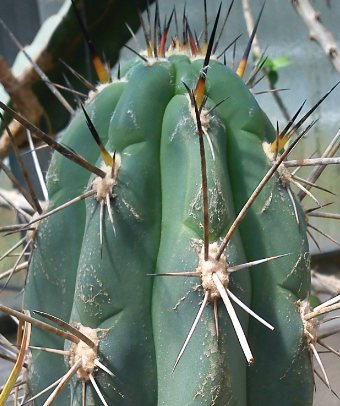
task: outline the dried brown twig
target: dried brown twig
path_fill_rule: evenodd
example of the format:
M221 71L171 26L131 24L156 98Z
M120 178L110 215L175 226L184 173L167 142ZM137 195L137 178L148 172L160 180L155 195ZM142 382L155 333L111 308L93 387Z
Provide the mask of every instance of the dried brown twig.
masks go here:
M311 277L312 289L314 293L326 293L332 295L336 295L340 294L340 279L337 277L333 275L328 275L320 273L316 271L312 270L311 275Z
M308 0L289 0L295 8L298 13L307 27L309 31L309 38L317 42L321 47L337 71L340 73L340 50L333 36L324 26L321 22L320 13L313 8Z
M286 120L288 121L290 120L290 116L281 98L275 88L272 84L269 78L268 73L264 67L263 71L265 75L266 80L273 96L281 111ZM242 0L243 10L245 20L247 27L248 34L251 35L254 28L254 22L251 11L250 7L249 0ZM262 53L256 35L255 35L252 46L252 51L255 57L261 58Z
M335 154L338 150L340 146L340 130L339 130L334 137L322 155L321 158L327 158L334 157ZM326 165L317 165L311 172L308 178L307 179L308 182L315 183L318 178L319 178L326 167ZM300 190L297 196L300 202L301 202L306 195L307 194ZM306 188L308 191L310 188L308 185Z
M31 122L37 125L39 123L44 111L38 99L29 86L21 79L16 78L11 72L11 71L4 60L0 55L0 82L4 87L4 88L11 98L14 105L15 105L18 112ZM17 121L12 121L9 125L11 131L18 145L21 146L26 139L26 133L24 128ZM0 139L0 158L5 158L12 149L12 144L6 130L5 129Z

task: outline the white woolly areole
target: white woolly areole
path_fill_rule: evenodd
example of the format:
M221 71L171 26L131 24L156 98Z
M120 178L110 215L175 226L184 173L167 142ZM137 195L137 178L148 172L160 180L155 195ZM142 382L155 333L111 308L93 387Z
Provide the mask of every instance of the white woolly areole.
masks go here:
M85 101L85 105L87 105L91 103L101 92L104 89L110 85L112 84L108 82L106 83L99 83L96 87L96 91L92 90L89 92L87 100Z
M278 172L283 186L285 187L289 186L291 175L290 171L285 167L283 163L281 164L280 164L277 170Z
M305 319L305 316L313 311L313 309L310 304L309 298L305 298L307 299L297 301L296 304L300 313L302 321L304 328L304 332L308 343L314 343L317 339L317 330L319 323L317 317L312 318L308 320Z
M204 127L208 127L210 122L211 117L210 114L207 114L208 110L209 109L203 108L200 117L202 126Z
M204 291L208 290L210 292L209 299L215 299L220 298L220 294L213 280L212 275L214 273L216 273L224 287L227 288L229 280L229 273L227 270L228 264L223 253L218 261L215 257L219 249L217 242L214 243L209 245L209 254L207 262L204 259L204 245L199 256L199 263L196 272L200 274L201 283Z
M277 171L280 177L283 186L285 187L289 186L291 175L290 171L285 166L282 162L278 167ZM274 154L271 150L271 144L267 142L262 142L263 149L266 155L271 162L274 162ZM277 157L277 158L280 157L279 153Z
M167 58L173 55L183 55L188 57L189 59L191 56L191 51L189 50L179 50L176 48L172 49L170 49L165 52L165 54Z
M78 379L89 380L89 374L93 373L96 367L95 362L94 362L98 357L97 350L99 341L97 335L97 331L89 327L86 327L82 325L79 325L79 331L89 338L95 345L92 349L87 344L80 340L79 344L72 343L70 350L70 359L69 363L71 367L80 359L82 360L81 365L77 372Z
M206 128L209 126L210 120L210 115L208 114L206 114L208 110L205 108L203 108L200 115L201 126ZM188 101L189 105L189 109L195 123L197 123L195 109L191 104L190 96L187 94Z
M147 66L151 66L156 63L161 62L169 62L167 58L157 57L147 57L147 61L146 64Z
M106 177L102 178L98 176L94 179L92 183L92 187L96 192L96 199L99 201L104 200L108 191L111 198L113 194L113 188L116 184L116 180L117 176L121 163L121 157L118 153L115 156L115 162L114 175L112 178L112 166L107 166L104 162L100 169L106 173Z
M262 144L263 149L266 155L271 162L275 161L274 160L274 154L271 150L271 144L265 141Z

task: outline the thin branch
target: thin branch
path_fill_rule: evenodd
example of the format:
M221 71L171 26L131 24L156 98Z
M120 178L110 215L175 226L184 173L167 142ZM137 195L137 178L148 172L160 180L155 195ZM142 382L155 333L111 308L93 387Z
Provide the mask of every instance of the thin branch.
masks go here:
M339 148L340 146L340 129L336 134L331 142L321 157L322 158L328 158L333 157ZM318 165L318 166L314 168L307 179L310 183L315 183L318 178L319 178L323 171L326 167L325 165ZM302 201L306 194L301 191L297 194L297 196L300 202ZM307 189L309 189L308 186Z
M321 22L320 13L314 9L308 0L290 0L290 1L300 16L307 27L309 31L309 38L317 42L321 47L325 53L336 70L340 73L340 50L333 36L324 26Z
M249 37L253 31L254 27L254 22L251 11L250 7L249 0L242 0L243 10L244 16L246 23ZM278 93L278 92L274 91L272 94L282 113L286 120L289 122L290 116L283 102ZM254 55L258 58L260 58L262 54L256 34L253 41L252 50ZM269 79L268 72L264 68L265 77L271 91L276 89L271 83Z
M331 213L315 212L311 212L307 214L310 217L326 218L340 220L340 214Z
M284 166L288 168L289 167L309 166L328 165L332 164L333 165L339 165L340 163L340 157L331 158L316 158L306 159L292 160L286 161L284 162ZM308 183L315 183L308 180L307 179ZM308 189L310 189L311 185L310 184Z
M311 271L311 276L312 290L316 293L327 293L331 295L335 295L340 294L340 279L337 277L333 275L326 275L315 271Z
M47 76L39 66L28 54L24 48L17 39L4 22L0 17L0 22L3 27L8 34L11 39L17 47L25 56L32 65L39 76L45 81L47 86L51 91L54 95L67 110L73 117L76 111L72 108L67 101L61 94L54 86L50 84L51 82Z
M24 218L28 221L30 221L31 217L30 215L35 213L31 206L17 189L11 190L7 190L0 187L0 205L3 206L15 209L18 212L23 215Z
M0 57L0 81L11 98L12 101L18 111L31 122L38 125L43 114L43 109L36 96L28 86L22 81L15 77L1 56ZM25 142L26 137L24 129L13 120L9 125L11 131L19 147ZM12 145L9 137L6 131L3 131L0 140L0 156L2 159L7 156L12 149Z

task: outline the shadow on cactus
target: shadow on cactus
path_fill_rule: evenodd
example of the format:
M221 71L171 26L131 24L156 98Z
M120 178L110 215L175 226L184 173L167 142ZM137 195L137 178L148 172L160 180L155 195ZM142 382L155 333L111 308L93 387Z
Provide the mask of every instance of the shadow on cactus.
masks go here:
M302 131L301 126L321 102L333 89L296 124L301 108L282 131L275 130L242 80L253 40L263 8L236 73L217 58L219 10L209 39L206 6L203 45L193 36L184 9L183 18L183 35L179 35L176 8L162 30L157 4L153 28L149 9L145 25L141 16L147 50L120 67L116 73L101 75L103 84L93 91L68 128L59 144L1 103L1 107L34 134L59 152L54 154L47 177L49 204L43 215L31 201L35 214L25 225L14 226L11 230L28 230L26 240L35 246L27 264L29 268L23 308L37 315L34 319L4 307L0 309L33 325L30 342L31 350L28 373L28 387L35 404L140 405L311 405L313 400L313 356L322 365L314 344L326 345L317 335L317 316L339 307L339 297L312 309L309 303L310 277L306 214L290 188L290 183L297 184L304 193L315 199L309 190L317 179L303 181L287 168L340 162L338 158L329 158L288 161L287 156L313 125ZM167 43L169 27L174 20L176 29L173 39ZM330 387L325 370L320 378ZM97 58L98 71L106 71ZM253 79L260 70L257 66L251 75ZM231 10L230 5L223 27Z

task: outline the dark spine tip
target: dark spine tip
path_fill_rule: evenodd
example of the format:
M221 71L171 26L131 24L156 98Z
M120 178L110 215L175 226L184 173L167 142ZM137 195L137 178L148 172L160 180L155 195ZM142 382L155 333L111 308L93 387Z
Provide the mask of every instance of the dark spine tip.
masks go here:
M246 48L242 59L248 59L252 44L258 28L259 24L264 8L266 2L264 1L254 27L254 28L250 37Z
M220 4L211 35L208 46L207 51L204 62L202 71L202 75L206 76L207 69L209 64L210 58L212 51L213 46L216 32L219 19L221 10L222 3L220 3Z
M94 45L93 44L89 36L88 31L82 19L74 1L75 0L71 0L72 6L74 10L82 32L84 36L86 42L88 46L92 59L96 56L97 56Z
M221 29L217 40L213 49L213 55L216 52L218 45L224 30L226 24L230 14L232 8L234 3L234 0L232 0L232 1L229 7L226 17L224 21Z

